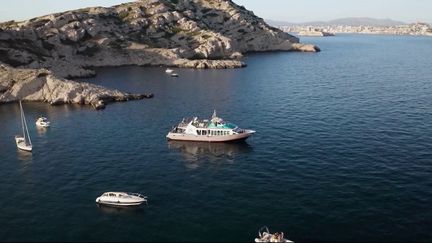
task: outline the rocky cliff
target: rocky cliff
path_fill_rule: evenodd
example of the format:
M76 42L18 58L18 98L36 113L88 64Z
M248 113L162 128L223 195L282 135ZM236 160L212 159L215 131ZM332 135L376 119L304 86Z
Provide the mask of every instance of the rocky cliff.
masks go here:
M106 8L100 7L87 8L44 16L21 22L10 21L0 24L0 62L15 68L34 69L34 73L41 69L49 69L51 77L65 78L95 75L91 67L130 65L163 65L196 68L232 68L246 66L241 60L242 54L249 52L266 51L319 51L319 47L299 43L297 38L270 26L251 12L229 0L143 0ZM31 99L25 96L8 96L7 100L2 94L0 102L9 101L20 98Z

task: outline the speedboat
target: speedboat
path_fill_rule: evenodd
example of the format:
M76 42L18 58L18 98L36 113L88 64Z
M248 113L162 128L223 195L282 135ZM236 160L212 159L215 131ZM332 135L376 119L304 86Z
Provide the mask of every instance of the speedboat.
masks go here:
M185 119L172 129L166 136L168 140L196 141L201 142L227 142L232 141L245 140L256 132L253 130L241 129L236 125L231 123L227 123L216 115L216 111L214 111L213 115L210 121L206 119L204 120L200 120L196 117L190 120Z
M258 238L255 238L255 242L260 242L258 243L267 242L276 242L295 243L292 241L284 238L284 233L282 232L279 233L277 232L273 234L269 232L268 228L265 226L261 228L258 233Z
M176 73L171 73L171 76L173 77L177 77L180 76Z
M49 127L50 125L50 123L46 117L42 117L42 116L38 118L36 122L36 125L40 127Z
M114 206L138 206L145 202L147 203L147 197L137 193L117 192L104 192L100 197L96 198L96 202L100 204Z
M168 68L164 71L167 73L171 73L175 70Z

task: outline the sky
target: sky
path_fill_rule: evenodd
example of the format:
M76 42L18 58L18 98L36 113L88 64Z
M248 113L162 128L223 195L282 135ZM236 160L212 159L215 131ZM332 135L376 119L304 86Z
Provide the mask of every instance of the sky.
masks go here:
M238 4L242 5L264 19L268 19L293 22L324 21L340 18L349 17L360 17L389 18L410 23L420 21L432 23L432 0L294 0L232 0ZM110 6L129 1L127 0L0 0L0 22L11 20L16 20L18 21L52 13L92 6Z

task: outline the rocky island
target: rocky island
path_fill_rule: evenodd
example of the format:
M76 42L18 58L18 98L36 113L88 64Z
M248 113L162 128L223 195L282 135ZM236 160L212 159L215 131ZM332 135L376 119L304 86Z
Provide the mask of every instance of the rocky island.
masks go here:
M96 7L86 8L43 16L20 22L11 21L0 24L0 103L13 102L20 100L48 102L52 104L74 103L83 104L103 104L107 102L140 99L152 95L136 95L116 90L110 90L100 86L69 80L74 77L83 77L95 75L94 67L133 65L160 65L193 68L238 68L246 65L241 59L244 53L268 51L296 51L315 52L320 50L315 45L299 43L299 39L267 24L253 13L229 0L142 0L109 7Z

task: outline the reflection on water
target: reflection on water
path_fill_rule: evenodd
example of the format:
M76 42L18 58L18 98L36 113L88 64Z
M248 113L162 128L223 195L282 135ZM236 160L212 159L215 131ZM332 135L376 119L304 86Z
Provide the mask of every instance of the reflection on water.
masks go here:
M30 165L32 161L32 154L31 152L23 151L17 148L17 157L19 161L23 162L22 164L24 168Z
M36 128L38 135L43 135L47 132L48 128L37 126L36 127Z
M206 161L218 163L218 162L227 163L234 163L235 159L239 154L246 153L252 151L252 147L248 143L244 141L233 143L218 143L198 142L176 141L168 141L168 148L173 149L180 151L183 159L187 162L186 167L191 168L198 168L201 161Z
M144 211L144 210L143 206L133 207L112 206L110 206L98 204L96 202L97 207L99 208L101 212L108 214L121 215L133 215Z

